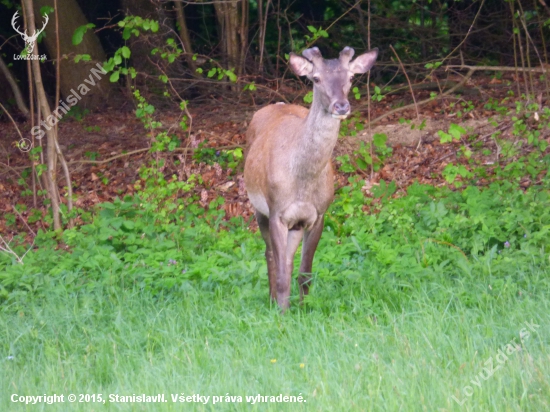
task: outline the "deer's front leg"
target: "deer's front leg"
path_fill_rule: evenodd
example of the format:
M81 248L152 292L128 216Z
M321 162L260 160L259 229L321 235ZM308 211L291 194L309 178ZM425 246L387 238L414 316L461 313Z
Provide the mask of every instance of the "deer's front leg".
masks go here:
M289 307L289 303L291 276L289 272L286 258L288 238L288 228L281 220L277 214L273 214L269 220L269 231L276 270L277 302L283 311L283 312Z

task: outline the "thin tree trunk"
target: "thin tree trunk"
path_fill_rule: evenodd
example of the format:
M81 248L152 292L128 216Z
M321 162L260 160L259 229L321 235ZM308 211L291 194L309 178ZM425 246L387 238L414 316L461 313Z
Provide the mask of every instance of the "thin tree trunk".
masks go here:
M260 75L263 71L263 58L265 46L265 41L267 22L269 11L270 0L267 0L266 5L264 19L262 23L261 17L259 22L260 26L260 51L259 70ZM261 4L263 0L260 0L259 4Z
M73 208L73 200L72 181L69 169L66 161L58 143L58 124L56 123L54 127L56 152L59 157L65 177L67 188L67 209L70 215ZM60 102L60 86L61 84L60 79L61 69L60 46L59 25L58 0L54 0L55 18L56 48L57 55L56 58L57 62L56 67L56 102ZM74 220L71 216L69 219L69 228L74 227Z
M54 230L61 230L62 228L60 216L59 195L57 184L55 165L56 153L56 142L55 129L52 127L45 127L48 145L47 146L47 164L48 168L45 177L52 208L54 226ZM52 118L51 111L46 96L41 76L40 63L37 57L31 62L33 74L40 110L45 119ZM33 0L21 0L27 17L28 29L32 34L36 30L33 6ZM38 57L38 48L34 46L33 54Z
M31 62L27 59L27 69L29 92L30 116L31 127L31 131L35 125L34 118L34 95L33 88L32 73ZM37 158L37 154L32 154L30 157L32 165L32 181L33 203L33 207L37 209L37 176L36 163L35 159ZM34 148L36 144L35 137L36 136L32 135L32 147Z
M19 87L14 77L0 55L0 71L5 75L6 79L10 86L15 98L16 104L20 112L24 114L25 117L29 117L29 111L23 98Z
M196 65L192 58L193 54L194 54L186 22L184 10L181 1L174 1L175 6L177 15L177 21L179 25L179 33L183 48L185 53L185 58L189 67L194 75L196 71Z
M244 27L243 21L247 21L247 16L242 16L242 12L248 12L248 7L244 7L240 3L248 0L237 0L229 2L226 0L219 0L214 2L214 6L218 22L220 42L222 46L222 54L224 55L225 65L229 69L234 68L237 74L242 74L244 63L244 57L247 41L247 27Z
M248 11L249 7L249 2L245 0L242 1L241 20L241 25L239 33L240 37L241 46L240 59L240 70L239 74L245 73L245 63L247 51L248 41L248 35L249 15Z

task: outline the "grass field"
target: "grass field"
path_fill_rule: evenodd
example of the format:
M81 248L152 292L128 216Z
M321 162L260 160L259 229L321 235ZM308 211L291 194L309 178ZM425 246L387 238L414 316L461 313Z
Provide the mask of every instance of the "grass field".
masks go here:
M128 203L105 206L90 225L64 232L63 239L69 251L56 250L51 235L41 235L22 265L0 254L0 411L113 411L170 410L225 411L539 411L550 410L550 264L546 250L549 213L543 192L506 191L507 201L482 191L423 195L418 187L403 198L388 202L378 214L366 215L357 210L338 221L345 196L336 200L316 256L314 282L304 307L297 304L297 286L293 285L292 308L284 315L269 304L266 272L259 233L251 234L242 222L232 222L225 231L199 217L182 229L181 225L152 223ZM165 403L115 402L108 395L129 396L164 394ZM25 396L63 394L65 403L25 405ZM185 396L210 397L190 404ZM288 395L304 402L277 402ZM75 403L67 401L70 394L78 395Z
M451 290L447 306L430 301L428 288L415 291L400 313L387 309L377 320L361 310L342 310L327 301L327 311L294 309L284 316L265 304L265 289L243 299L233 297L230 290L213 293L189 293L184 295L155 297L148 293L100 290L80 296L53 296L18 307L4 308L0 322L0 334L2 363L0 409L4 411L19 410L99 411L132 410L209 410L422 411L448 410L487 411L548 411L550 395L550 357L549 342L550 302L547 291L522 300L488 305L485 310L464 307ZM167 403L73 403L26 405L10 402L11 395L55 394L102 394L106 400L109 394L165 394ZM246 395L303 395L304 403L247 403ZM211 396L207 404L172 403L171 394ZM506 359L498 351L510 342L519 345ZM225 401L226 394L242 397L242 403ZM213 405L213 396L219 396L223 401ZM314 292L322 292L322 282ZM549 275L541 272L532 276Z

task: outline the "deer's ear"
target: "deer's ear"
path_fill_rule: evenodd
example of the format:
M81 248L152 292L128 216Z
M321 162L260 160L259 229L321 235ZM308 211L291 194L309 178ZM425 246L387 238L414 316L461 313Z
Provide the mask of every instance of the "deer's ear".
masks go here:
M305 76L311 73L313 69L313 65L310 61L303 57L297 55L291 52L290 55L289 64L292 70L296 75L301 76Z
M368 52L360 55L350 63L349 68L353 73L358 74L366 73L374 64L377 58L378 54L378 49L376 48Z

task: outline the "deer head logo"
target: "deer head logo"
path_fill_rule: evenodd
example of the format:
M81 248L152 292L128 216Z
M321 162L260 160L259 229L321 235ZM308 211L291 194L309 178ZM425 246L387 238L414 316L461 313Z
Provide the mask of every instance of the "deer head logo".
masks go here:
M17 26L16 28L16 21L18 17L18 12L17 10L13 17L11 22L13 27L15 31L21 35L26 44L26 48L28 55L32 54L37 37L40 35L45 28L50 18L46 15L44 16L45 20L43 25L41 29L37 31L36 30L32 36L28 36L26 32L21 32Z

